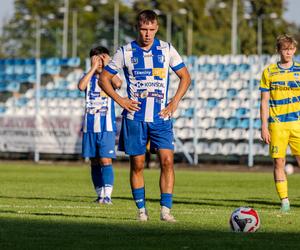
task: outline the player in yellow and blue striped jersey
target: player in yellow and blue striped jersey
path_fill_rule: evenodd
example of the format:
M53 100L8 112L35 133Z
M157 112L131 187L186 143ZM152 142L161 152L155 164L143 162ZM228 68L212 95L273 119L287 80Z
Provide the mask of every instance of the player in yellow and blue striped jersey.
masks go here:
M261 131L262 138L264 142L270 145L270 154L274 161L274 178L276 189L281 200L281 209L284 213L290 210L290 205L288 197L288 187L287 178L284 171L287 146L289 145L293 154L296 158L299 165L300 161L300 64L292 60L297 48L297 43L295 39L289 35L281 35L277 38L276 47L280 57L280 61L270 65L264 69L260 83L261 97L261 120L262 124Z

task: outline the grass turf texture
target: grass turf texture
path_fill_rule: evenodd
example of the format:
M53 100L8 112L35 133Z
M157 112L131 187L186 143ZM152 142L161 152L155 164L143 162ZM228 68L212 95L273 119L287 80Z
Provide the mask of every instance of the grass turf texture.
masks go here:
M85 163L83 167L66 165L55 166L50 164L37 165L28 163L0 163L0 249L135 249L298 249L300 244L299 234L300 230L300 174L289 176L289 190L292 209L289 214L282 214L279 210L279 202L276 194L271 171L267 173L255 172L210 172L177 169L176 174L176 181L173 213L178 221L175 225L159 221L159 189L158 184L159 170L145 170L146 191L147 205L149 211L150 221L143 223L136 221L136 208L131 196L128 178L129 172L128 168L115 168L115 185L113 195L114 205L108 206L98 205L92 202L95 198L90 179L90 169ZM228 222L231 211L240 206L250 206L257 210L261 219L261 227L259 232L248 234L230 232Z

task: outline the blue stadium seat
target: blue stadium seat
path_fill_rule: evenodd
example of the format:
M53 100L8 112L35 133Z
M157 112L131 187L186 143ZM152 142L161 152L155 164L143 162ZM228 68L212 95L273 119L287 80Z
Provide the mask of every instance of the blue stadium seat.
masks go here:
M80 66L80 58L69 58L67 65L70 67L76 67Z
M249 109L245 108L238 108L237 110L236 108L235 115L235 116L239 118L243 117L247 115L249 111Z
M236 65L231 63L232 64L229 64L225 65L224 71L228 73L229 74L234 73L232 72L236 71Z
M209 108L213 108L218 106L219 100L214 98L209 98L208 100L207 98L207 103L206 107Z
M248 71L250 69L250 65L249 64L241 63L243 64L239 64L236 69L237 71L242 72Z
M68 97L71 98L79 98L80 96L80 92L82 91L76 90L69 90L68 93Z
M24 65L15 65L14 68L14 73L17 74L23 74L24 72L24 67L25 69Z
M231 88L227 89L227 98L234 98L237 94L238 90L237 92L237 89L236 89Z
M5 74L11 75L15 73L14 70L15 72L14 67L14 65L6 65L5 70Z
M27 64L29 65L25 65L24 69L24 73L29 74L35 74L36 68L37 67L33 64Z
M228 128L233 129L238 127L238 125L239 119L235 117L231 117L225 120L225 128Z
M198 66L198 70L201 72L207 73L212 71L212 65L207 63L206 64L200 65Z
M20 88L20 83L16 82L13 82L9 83L6 87L6 91L11 92L19 92Z
M238 122L237 128L238 126L238 128L247 129L249 128L249 118L242 118L244 119L239 119Z
M64 89L59 89L57 92L56 97L61 98L66 98L68 95L68 90Z
M254 122L253 127L256 129L260 129L261 127L261 120L259 119L255 119Z
M20 98L16 100L15 105L16 106L18 107L22 107L26 105L28 101L28 98L24 97L20 97Z
M55 90L47 90L46 88L45 96L46 98L51 99L57 97L57 91Z
M225 127L225 125L226 119L222 117L217 117L215 120L215 127L219 129L221 129Z
M0 108L0 114L1 114L5 113L6 109L5 106L1 105Z
M45 62L46 65L49 66L60 66L60 59L55 57L53 58L48 58Z
M25 65L35 65L36 63L36 62L35 58L28 58L30 59L25 59L25 63L24 61Z
M229 76L229 73L224 71L220 73L219 76L218 80L223 81L227 80Z
M0 92L5 92L6 90L6 86L7 86L6 82L2 82L1 80L0 85Z

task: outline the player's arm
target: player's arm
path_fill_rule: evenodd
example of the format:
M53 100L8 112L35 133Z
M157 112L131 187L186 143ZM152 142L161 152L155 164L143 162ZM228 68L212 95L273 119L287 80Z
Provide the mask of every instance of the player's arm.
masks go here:
M90 80L94 74L97 68L100 64L101 58L98 56L93 56L91 60L91 64L92 64L90 69L80 80L78 84L78 89L81 91L85 91L87 87L88 83L89 85Z
M190 75L186 67L184 65L184 67L176 71L175 72L179 78L180 80L178 88L175 95L174 96L165 108L161 110L160 115L160 116L164 118L167 117L172 116L176 110L180 101L188 89L190 85L191 80Z
M137 111L140 109L138 105L140 102L133 100L130 99L126 97L121 97L115 90L112 84L112 80L115 75L109 72L105 69L101 72L100 78L100 82L99 83L102 90L116 102L123 108L129 111L130 112Z
M112 77L111 83L114 89L120 89L122 84L122 80L120 78L118 74L114 76L113 75L113 79Z
M111 83L114 89L120 89L120 88L122 84L122 80L120 78L119 74L117 74L113 76L111 80ZM104 66L108 65L108 64L110 60L110 56L107 54L102 54L101 56L100 54L101 60L102 58L103 64Z
M264 142L268 144L271 142L271 138L270 133L268 127L269 110L269 106L270 92L268 91L264 92L261 92L261 100L260 109L261 127L261 136Z

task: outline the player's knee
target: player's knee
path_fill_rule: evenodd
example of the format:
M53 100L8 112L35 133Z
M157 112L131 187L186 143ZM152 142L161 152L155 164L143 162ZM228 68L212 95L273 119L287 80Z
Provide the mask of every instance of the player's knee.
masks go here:
M287 161L283 158L275 158L274 161L274 167L277 168L283 168L285 165L285 161Z
M168 156L166 158L165 156L162 160L161 158L161 165L162 169L169 170L173 169L173 158Z
M111 165L112 164L112 160L109 158L101 158L100 160L100 164L103 166L107 165Z

